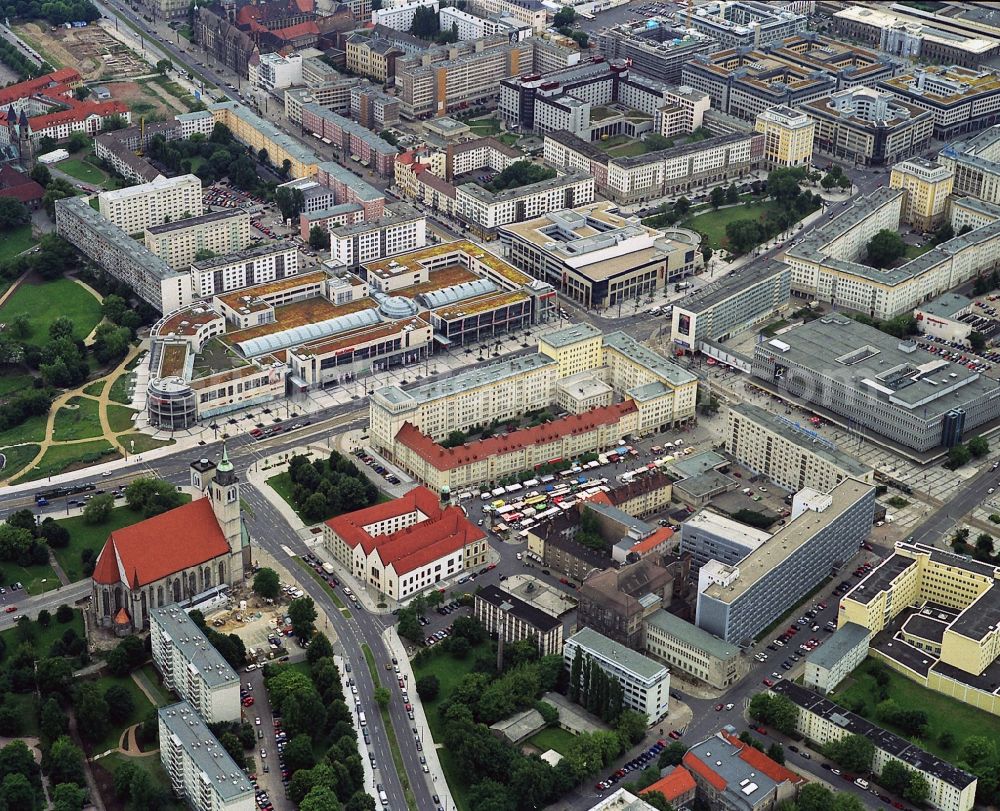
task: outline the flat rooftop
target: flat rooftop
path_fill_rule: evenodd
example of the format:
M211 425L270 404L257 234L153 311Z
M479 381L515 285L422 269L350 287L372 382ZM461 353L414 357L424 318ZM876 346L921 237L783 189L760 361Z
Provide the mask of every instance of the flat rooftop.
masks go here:
M463 184L459 187L464 193L486 205L515 201L520 198L536 194L544 193L580 183L592 178L589 174L577 171L572 171L567 173L531 184L514 188L509 188L499 192L492 192L474 183Z
M198 216L178 220L147 228L146 232L155 235L168 233L186 228L202 226L233 219L249 219L249 214L241 209L223 209L225 210L214 211Z
M530 284L532 278L480 246L467 240L457 241L428 246L417 250L363 264L366 271L380 277L392 277L403 273L414 272L423 268L425 264L443 257L454 255L456 265L465 268L462 258L474 259L515 286Z
M740 576L728 586L713 584L704 592L707 596L725 603L731 603L747 592L780 563L790 557L819 532L831 524L874 488L853 479L846 479L830 490L831 502L822 512L807 509L798 517L780 529L765 543L738 564Z
M851 651L871 636L870 631L863 626L849 622L842 626L834 633L826 639L826 642L806 657L807 662L826 669L833 669Z
M713 533L738 542L745 546L757 548L771 538L771 533L742 523L708 509L703 509L693 515L681 525L681 536L689 529Z
M645 680L651 680L667 673L667 668L663 665L630 649L619 643L589 628L584 628L567 639L580 645L584 650L613 663L619 667Z
M698 650L721 660L727 660L735 658L741 654L739 648L717 637L663 609L659 609L647 617L645 621L665 633L675 637Z
M899 554L893 554L887 558L844 595L843 599L850 599L862 604L866 605L891 586L892 582L903 573L918 564L913 559Z
M510 603L513 607L510 611L511 615L520 619L545 633L549 632L562 623L559 619L521 599L513 594L495 585L486 585L476 592L476 597L497 606L504 602Z
M721 303L744 293L757 285L782 274L791 274L788 265L778 261L767 261L750 263L694 291L674 303L674 308L697 314L702 313Z
M1000 623L1000 584L994 584L987 589L972 603L964 609L952 623L949 630L971 639L979 641L995 631Z
M173 177L160 176L147 183L108 191L100 192L99 197L110 202L123 202L136 197L140 197L154 190L165 190L195 182L201 189L201 180L192 174L186 174Z
M220 338L228 344L235 345L256 338L292 329L296 327L313 324L364 310L377 308L378 304L372 299L364 298L341 305L335 305L324 298L318 296L313 298L274 307L275 322L227 333Z
M955 293L947 293L919 307L920 311L929 315L950 319L960 313L969 309L972 305L971 299Z
M585 322L567 327L548 334L542 337L541 341L555 348L563 348L585 340L593 339L602 335L602 331L590 324Z
M819 457L854 477L861 478L872 474L872 468L861 463L848 454L824 442L814 441L815 437L796 429L790 422L754 404L747 402L739 402L730 406L730 410L762 426L767 430L779 435L784 439L798 446L810 454Z
M253 800L253 788L246 775L237 765L211 732L190 703L182 701L158 709L158 717L171 737L175 737L198 771L201 779L209 783L225 802L244 797L248 803Z
M204 633L194 622L187 613L176 604L150 609L151 620L157 624L180 652L190 667L195 668L209 687L213 688L230 684L239 684L239 677L230 665L207 639Z
M270 282L216 296L222 302L235 310L245 305L247 301L258 300L293 289L323 283L328 277L324 271L293 275Z
M910 615L904 622L901 628L904 632L938 644L942 642L945 630L949 627L949 622L936 619L930 616L926 616L921 612Z
M664 383L676 387L692 383L698 379L695 375L642 344L627 334L619 331L605 335L603 346L605 350L610 349L620 352L632 362L643 367L646 371L661 379Z
M233 253L209 258L192 263L192 267L201 270L210 270L223 267L245 261L251 261L258 258L291 251L296 251L298 247L289 241L281 240L266 243Z

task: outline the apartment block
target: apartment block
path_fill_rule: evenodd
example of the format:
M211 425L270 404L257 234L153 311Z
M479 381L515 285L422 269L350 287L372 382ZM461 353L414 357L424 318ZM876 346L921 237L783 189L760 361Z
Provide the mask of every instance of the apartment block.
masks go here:
M301 143L255 113L244 105L234 101L225 101L210 105L209 110L217 123L223 124L229 128L235 138L256 153L265 150L272 165L281 167L286 159L290 162L289 175L294 178L308 177L315 173L321 159Z
M684 241L685 231L673 230L669 238L661 231L635 222L612 212L613 204L602 202L578 208L548 212L539 217L499 228L501 252L512 264L534 277L548 282L562 294L589 309L600 310L634 301L694 273L696 268L697 245L695 240Z
M459 41L478 40L502 33L519 41L531 36L534 32L532 25L518 20L511 16L479 17L453 7L444 7L439 10L439 29L445 33L455 29Z
M994 37L982 36L974 21L957 19L938 14L923 14L917 10L894 4L889 8L870 5L848 5L832 14L831 20L834 31L869 43L880 51L910 59L920 58L921 62L932 64L955 65L973 69L988 61L1000 52L1000 45Z
M192 706L186 700L158 709L159 750L161 762L169 777L174 794L184 799L194 811L254 811L256 806L254 788L243 770L239 768Z
M736 566L706 565L699 572L696 623L700 628L729 642L741 645L747 644L802 599L825 578L853 556L870 531L874 515L875 487L849 478L825 494L804 490L795 495L790 521Z
M935 139L947 140L1000 122L1000 74L995 70L983 67L978 62L962 67L952 60L938 65L925 65L891 78L884 78L878 82L877 89L891 94L899 100L932 114ZM1000 41L993 46L1000 49Z
M903 189L906 193L901 221L925 232L933 231L944 221L948 199L952 192L954 180L954 172L948 167L921 157L893 164L890 177L890 188Z
M636 156L620 158L612 157L594 145L565 130L545 134L543 157L548 165L562 171L586 173L592 176L597 192L618 203L629 204L681 194L716 183L730 182L745 176L760 164L764 155L764 136L757 133L735 133Z
M670 24L663 18L633 22L626 22L595 32L596 43L602 55L609 60L630 60L633 70L643 75L670 84L689 84L682 80L682 66L696 55L710 52L718 48L716 41L703 33Z
M668 713L670 676L666 667L588 628L584 628L565 640L563 656L565 666L570 672L578 650L584 659L589 661L591 666L599 667L606 675L618 681L622 688L625 707L645 715L649 724L654 724Z
M679 549L681 554L691 554L692 568L699 569L711 560L727 565L734 566L754 552L770 539L770 533L742 523L708 509L701 509L681 525Z
M469 0L468 7L469 11L484 16L507 16L521 24L529 26L535 34L541 34L546 29L548 17L548 11L540 0Z
M199 260L192 263L190 273L192 289L197 298L206 298L253 285L279 281L298 274L298 248L292 242L276 241L248 248L240 252Z
M505 35L501 34L481 40L432 47L422 52L398 57L395 61L395 80L402 116L411 120L445 115L452 110L494 98L502 79L530 69L532 63L533 45L531 41L513 42Z
M930 793L927 803L932 807L941 811L971 811L975 804L977 778L922 749L915 744L875 725L836 703L788 680L781 680L769 691L790 700L798 708L797 731L812 743L820 747L850 735L860 735L870 740L875 748L871 771L877 774L890 762L896 762L918 773L928 782Z
M781 262L757 262L752 263L700 288L674 303L671 315L671 341L679 347L690 350L703 350L706 342L721 342L779 314L789 303L791 274L788 265Z
M535 639L540 656L561 655L563 647L563 626L561 620L522 600L508 591L494 585L488 585L476 591L472 615L480 621L491 636L502 637L506 645L528 639Z
M208 252L218 255L242 251L250 243L250 214L241 210L214 211L197 217L181 219L146 228L144 235L145 247L153 254L162 258L173 268L185 267L194 262L199 253Z
M352 268L396 254L421 249L426 246L426 217L405 203L388 204L383 216L377 219L344 226L330 227L330 258L335 264L345 268Z
M707 93L683 85L669 89L665 96L665 105L657 110L654 115L654 131L666 138L672 138L692 133L704 126L705 116L710 110L711 100Z
M807 15L790 11L777 5L751 0L741 0L737 2L713 2L698 6L694 14L690 16L690 26L712 38L723 48L745 47L755 48L781 41L794 34L805 31L807 24Z
M101 192L98 196L100 215L129 234L143 233L147 228L170 221L200 216L203 212L202 187L200 179L189 174L170 178L160 177L148 183L116 190Z
M868 654L871 632L863 626L848 622L827 638L823 645L806 656L803 677L804 686L828 695L856 668L864 661Z
M755 122L755 130L764 135L764 163L767 168L806 166L811 165L815 131L815 122L802 111L782 106L763 111L757 115Z
M1000 125L995 125L969 138L948 145L939 152L937 163L953 174L952 188L956 196L952 206L968 205L970 197L988 204L1000 204ZM991 214L986 220L969 221L978 227L996 220Z
M175 271L162 259L152 253L123 230L104 218L88 204L86 198L72 197L55 202L56 232L113 277L130 286L141 299L162 312L170 312L192 302L190 275Z
M781 106L795 109L804 103L830 95L836 91L861 86L873 86L879 81L893 77L897 67L896 63L868 50L851 46L811 32L803 32L754 49L737 47L696 55L682 67L682 83L710 94L712 110L752 121L765 110Z
M371 16L372 25L379 25L398 30L409 31L417 11L420 8L428 8L436 14L439 6L438 0L410 0L410 2L389 5L377 10L373 10Z
M387 94L375 86L370 84L354 86L350 92L350 116L363 127L377 133L398 123L400 118L400 103L396 98Z
M351 72L380 83L386 83L394 78L396 60L404 55L407 51L385 38L357 33L350 36L345 42L346 66Z
M870 484L874 484L874 472L872 468L859 462L806 425L771 412L751 403L734 403L727 411L728 424L725 448L738 462L758 474L763 475L781 487L794 492L807 488L826 492L848 477Z
M234 670L209 642L202 631L178 603L149 609L150 637L153 662L163 678L164 686L178 694L182 700L189 702L206 723L238 721L241 715L240 692L240 679Z
M303 81L302 69L303 61L302 56L297 53L285 55L276 52L262 54L256 59L251 59L248 72L248 79L252 87L258 88L271 92L283 90L293 85L301 85Z
M313 102L302 106L302 127L334 143L341 155L348 156L365 166L381 177L391 177L393 173L393 165L398 152L397 148L357 122L321 107Z
M743 656L738 647L722 640L665 610L658 609L643 620L643 649L645 653L669 666L717 689L726 689L737 683L749 670L748 657Z
M869 87L856 87L836 92L828 97L812 100L802 105L801 109L815 124L814 144L817 151L862 165L889 165L918 154L929 145L933 132L933 118L929 111Z
M290 122L301 125L303 105L313 103L344 116L351 115L351 91L366 81L357 77L347 77L338 73L334 79L304 88L290 88L284 91L285 114Z

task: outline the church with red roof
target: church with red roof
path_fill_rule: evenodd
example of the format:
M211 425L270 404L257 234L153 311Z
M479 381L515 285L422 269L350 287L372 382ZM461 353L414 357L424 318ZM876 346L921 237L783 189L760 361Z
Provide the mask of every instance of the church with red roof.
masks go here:
M324 543L340 564L349 569L359 580L371 584L393 599L402 600L420 591L485 563L489 546L484 531L468 520L460 506L444 506L433 491L418 485L400 498L330 519L324 525Z
M249 539L241 517L239 479L225 451L218 465L205 458L191 464L191 485L202 492L202 496L174 509L111 533L98 556L93 574L92 605L99 625L123 634L149 628L149 610L166 605L196 600L199 596L219 586L241 584L249 561Z

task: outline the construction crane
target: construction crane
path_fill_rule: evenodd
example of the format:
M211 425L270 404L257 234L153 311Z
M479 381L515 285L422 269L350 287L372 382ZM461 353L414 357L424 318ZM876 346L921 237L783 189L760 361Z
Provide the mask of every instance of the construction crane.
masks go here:
M694 0L687 0L687 10L685 27L690 29L691 25L693 9L693 4Z

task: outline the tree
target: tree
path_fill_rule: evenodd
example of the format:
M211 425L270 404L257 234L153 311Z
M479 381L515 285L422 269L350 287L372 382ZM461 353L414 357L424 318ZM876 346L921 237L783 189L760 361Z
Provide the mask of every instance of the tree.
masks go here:
M930 796L930 785L923 775L914 771L911 775L908 784L902 793L903 798L915 805L920 806L924 805Z
M739 219L726 224L726 240L731 251L738 254L746 253L758 245L765 237L764 227L758 221L751 219Z
M67 149L71 152L77 152L90 147L92 139L85 132L77 130L72 132L66 142Z
M887 268L906 253L906 246L898 232L890 229L882 229L873 236L866 246L868 263L877 268Z
M673 741L661 752L657 764L658 768L662 770L667 767L680 765L687 750L686 746L678 741Z
M54 341L63 338L72 338L74 330L74 322L68 316L59 316L51 323L48 333L50 338Z
M299 805L299 811L342 811L343 807L333 790L325 786L317 786L312 789Z
M310 247L317 251L329 249L331 244L330 230L321 228L315 225L310 228L309 237L309 243Z
M279 187L275 193L275 201L281 212L282 220L296 220L304 207L305 203L304 199L304 195L301 189L284 187Z
M422 701L432 701L438 696L440 687L438 678L432 674L417 679L415 686L418 695Z
M32 179L44 188L52 181L51 173L46 165L41 163L36 163L29 174Z
M110 493L93 497L85 506L83 512L83 519L85 524L95 525L105 523L108 519L114 506L114 496Z
M798 811L829 811L833 797L833 792L816 782L808 782L800 789L797 801Z
M152 517L182 505L182 499L175 486L163 480L150 478L140 478L132 481L126 488L125 492L126 502L132 510L140 512L146 517Z
M53 743L49 751L48 764L47 770L49 778L53 785L58 785L62 783L75 783L81 785L85 784L83 769L83 754L79 748L74 745L69 737L63 735Z
M946 220L934 231L933 245L938 245L954 238L955 232L951 222Z
M966 465L971 459L972 455L967 446L963 444L959 444L950 448L948 452L948 458L947 467L953 470Z
M646 792L641 793L641 798L648 804L660 811L673 811L673 807L662 792L658 791Z
M589 34L581 29L575 29L571 31L570 36L578 45L582 49L587 49L589 46Z
M170 59L161 59L156 62L155 67L160 74L165 74L174 67Z
M0 231L6 231L26 225L31 221L30 211L22 202L10 197L2 197L0 200Z
M317 615L313 599L305 596L294 600L289 604L288 615L291 619L293 630L299 639L306 640L311 637L315 629L315 622Z
M710 193L709 201L713 209L717 209L725 203L726 199L726 193L722 186L716 186Z
M417 7L410 29L410 33L422 39L434 39L440 31L439 19L437 14L428 6Z
M972 457L979 458L986 456L989 452L989 440L984 436L978 435L968 440L967 447Z
M785 764L785 754L784 749L779 743L772 743L768 748L766 753L769 758L777 763L781 764Z
M73 667L69 660L61 657L52 657L39 660L36 664L36 678L39 690L44 695L68 690L71 684Z
M257 153L256 157L258 161L262 164L267 165L269 162L269 154L266 148L261 148Z
M971 348L975 351L979 353L986 347L987 341L986 337L982 334L976 331L973 331L969 334L968 338Z
M280 579L278 574L275 570L265 567L258 570L254 576L253 585L253 589L255 593L264 598L275 599L280 592Z
M726 187L725 196L725 200L727 204L734 205L739 202L739 193L735 184L731 184Z
M50 626L52 617L51 613L45 609L41 609L38 614L37 621L40 627L47 628Z
M136 707L131 693L124 686L117 684L111 684L105 692L104 696L108 709L109 716L113 723L121 724L130 718Z
M680 219L684 217L689 211L691 207L691 203L686 197L682 196L675 201L673 205L673 211L677 218Z
M768 195L783 205L789 205L799 194L799 184L805 176L805 171L798 167L782 167L769 172L767 179L767 187Z
M627 748L640 742L645 735L647 726L647 715L629 709L622 712L615 723L616 730L622 739L623 746Z
M288 770L293 773L300 769L309 769L316 765L311 738L306 734L297 734L290 740L284 751L284 757Z
M74 616L72 607L64 603L57 608L56 615L56 620L61 624L65 624L71 622Z
M830 742L826 748L827 755L840 764L847 770L853 772L864 772L869 769L874 755L874 745L867 737L860 735L849 735L839 740Z
M223 748L227 751L236 763L238 767L242 769L246 767L246 758L244 753L242 744L237 735L230 731L221 734L218 739Z
M2 797L2 806L6 809L31 809L36 807L36 792L25 775L15 773L7 775L0 785L0 797Z
M42 737L49 742L53 741L67 732L68 727L66 715L55 696L50 696L42 705L40 712L40 721L39 726Z
M79 726L80 734L88 740L95 741L103 737L108 728L109 708L105 699L94 682L83 682L76 687L74 698L74 707Z
M416 612L410 608L406 608L399 611L398 620L397 631L399 635L413 642L419 642L423 639L422 629L417 619Z
M564 6L554 15L553 22L554 27L558 28L572 25L576 18L575 10L570 6Z
M53 804L52 811L81 811L87 799L87 790L75 783L68 782L56 786L52 793ZM156 811L152 807L147 806L148 811Z
M388 707L391 700L391 695L388 689L380 686L375 689L374 694L374 699L381 709L385 709Z
M306 656L309 664L315 670L316 663L324 659L332 660L334 653L332 646L326 635L317 630L313 635L309 643Z

